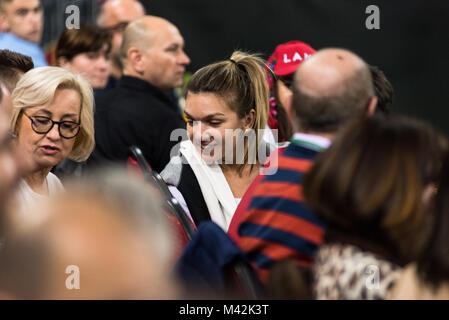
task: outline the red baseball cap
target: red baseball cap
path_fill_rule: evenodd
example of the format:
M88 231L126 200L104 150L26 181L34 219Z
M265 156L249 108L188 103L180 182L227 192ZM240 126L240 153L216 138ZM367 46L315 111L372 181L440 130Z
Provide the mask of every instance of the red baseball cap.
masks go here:
M295 72L296 69L300 64L314 53L317 52L311 46L303 42L299 41L290 41L283 44L278 45L273 53L268 60L268 64L273 70L276 75L281 76L287 75Z

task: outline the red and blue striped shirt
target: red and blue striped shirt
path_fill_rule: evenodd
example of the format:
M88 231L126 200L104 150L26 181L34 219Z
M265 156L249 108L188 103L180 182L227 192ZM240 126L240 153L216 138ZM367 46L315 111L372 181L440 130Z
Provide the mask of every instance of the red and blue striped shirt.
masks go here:
M257 185L250 186L251 194L244 195L251 198L246 200L249 205L247 211L239 216L238 235L233 237L239 246L246 254L252 265L258 274L262 282L266 283L271 268L276 261L288 259L293 261L299 266L307 266L311 264L315 252L322 243L324 231L324 224L304 203L302 189L302 179L313 163L314 158L323 147L305 140L299 140L293 139L291 144L279 152L277 171L271 175L260 176L253 182Z

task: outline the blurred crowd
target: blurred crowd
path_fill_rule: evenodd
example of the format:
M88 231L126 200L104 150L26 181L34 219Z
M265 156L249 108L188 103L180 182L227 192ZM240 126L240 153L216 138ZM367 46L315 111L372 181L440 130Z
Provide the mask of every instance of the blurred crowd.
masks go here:
M346 48L314 48L304 39L280 43L272 52L257 54L237 50L220 61L201 67L187 80L185 74L191 58L184 50L183 32L167 19L151 15L138 0L106 0L101 3L95 25L81 24L78 28L64 29L47 53L40 47L44 18L40 0L0 0L0 299L436 299L449 299L449 247L445 238L449 231L449 159L447 138L430 124L394 112L394 88L382 70Z

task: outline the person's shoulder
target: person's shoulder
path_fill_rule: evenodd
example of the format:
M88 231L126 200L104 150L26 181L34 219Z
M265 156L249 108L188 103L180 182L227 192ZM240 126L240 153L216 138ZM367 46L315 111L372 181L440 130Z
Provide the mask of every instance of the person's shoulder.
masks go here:
M311 148L305 146L294 142L293 142L291 143L290 143L284 148L280 154L280 158L294 158L299 159L308 160L312 161L321 151Z
M49 174L47 176L47 182L50 194L60 191L63 191L64 189L64 188L61 181L60 180L56 175L51 172L49 172Z
M0 33L0 49L8 49L14 51L20 52L20 53L32 56L41 55L43 56L43 51L38 45L34 43L20 38L13 34L9 33Z
M418 278L417 265L416 263L411 263L402 270L400 275L396 281L392 289L389 293L387 299L392 300L406 300L413 299L415 300L420 299L419 296L424 296L424 291L426 288L420 282Z
M96 97L96 104L99 105L107 103L112 103L113 105L117 102L120 102L120 99L129 99L132 97L127 96L126 89L125 91L122 87L116 86L118 87L110 88L106 90Z
M95 97L95 111L96 121L104 119L104 115L108 114L112 115L118 113L120 117L124 114L129 112L135 104L135 100L132 95L131 95L122 88L120 87L116 87L110 89Z
M17 44L22 44L24 43L22 39L19 38L13 34L9 33L3 33L5 32L1 33L0 34L0 45L2 49L8 49L8 45L9 46Z
M179 184L181 178L183 166L183 160L182 156L179 154L172 157L171 158L169 162L161 172L160 174L163 180L169 185L171 185L177 187Z

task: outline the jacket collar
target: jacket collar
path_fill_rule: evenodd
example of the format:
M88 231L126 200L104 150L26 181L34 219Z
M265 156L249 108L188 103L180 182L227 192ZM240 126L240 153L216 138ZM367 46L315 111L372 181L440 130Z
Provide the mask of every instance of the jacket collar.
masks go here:
M119 86L127 88L131 88L131 89L148 93L169 104L174 108L177 107L173 103L164 92L163 92L158 88L146 81L136 77L123 75L120 79Z

